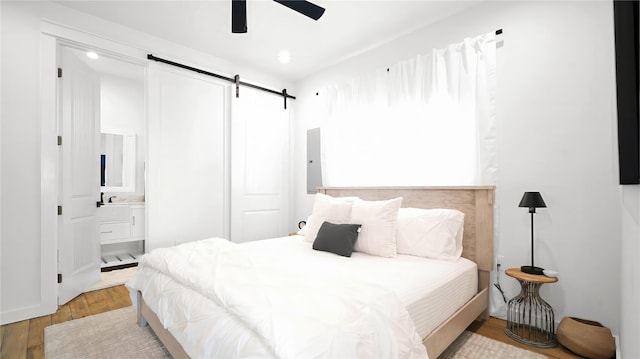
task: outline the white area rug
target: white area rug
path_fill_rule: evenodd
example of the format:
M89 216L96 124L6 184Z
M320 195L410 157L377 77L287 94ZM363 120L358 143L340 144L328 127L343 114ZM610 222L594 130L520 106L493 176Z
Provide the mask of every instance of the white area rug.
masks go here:
M133 307L128 307L51 326L45 328L45 358L142 358L170 358L169 354L165 349L149 327L139 327L136 322L136 314ZM536 353L528 351L469 332L465 331L438 359L469 359L474 358L507 359L542 359L547 357Z
M77 358L171 358L150 328L138 326L136 322L136 314L132 306L78 319L51 326L45 327L45 358L58 359Z
M105 272L101 272L101 280L94 284L88 289L85 291L87 292L110 287L121 285L125 283L136 273L138 267L132 267L128 268L116 270Z
M469 359L473 358L482 359L486 358L497 359L546 359L546 356L532 352L504 343L491 339L465 330L455 341L442 355L437 358L442 359Z

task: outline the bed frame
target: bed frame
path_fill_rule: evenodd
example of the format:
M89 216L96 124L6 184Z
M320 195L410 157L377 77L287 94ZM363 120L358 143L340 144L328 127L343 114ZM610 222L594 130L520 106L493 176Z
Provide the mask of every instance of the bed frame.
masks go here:
M475 262L478 267L478 293L448 319L422 340L430 359L435 359L476 319L483 320L488 318L489 296L489 277L493 264L493 208L495 192L495 186L465 186L463 187L366 187L362 188L348 187L320 187L318 192L333 196L357 196L366 200L383 200L403 196L402 207L429 208L442 208L457 209L465 214L462 256ZM138 292L138 324L142 326L149 325L174 358L190 358L180 344L163 326L155 314L144 301L140 292Z

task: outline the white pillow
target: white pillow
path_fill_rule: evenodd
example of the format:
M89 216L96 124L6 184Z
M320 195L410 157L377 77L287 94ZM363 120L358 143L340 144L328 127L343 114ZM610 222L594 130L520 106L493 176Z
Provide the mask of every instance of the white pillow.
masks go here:
M403 199L399 196L398 198L381 201L367 201L359 199L355 200L353 204L349 223L358 224L362 225L361 230L353 250L383 257L393 257L397 255L396 246L396 240L398 213Z
M464 219L464 213L453 209L433 209L401 208L398 217L397 242L397 253L444 260L455 261L462 255L462 246Z
M322 223L326 221L336 224L344 224L348 223L350 217L352 204L354 197L334 197L317 192L314 202L313 210L305 227L304 234L304 240L312 243L315 239Z
M305 225L297 231L298 236L299 235L303 235L304 236L307 230L307 226L311 221L312 215L309 215L306 220L305 223Z

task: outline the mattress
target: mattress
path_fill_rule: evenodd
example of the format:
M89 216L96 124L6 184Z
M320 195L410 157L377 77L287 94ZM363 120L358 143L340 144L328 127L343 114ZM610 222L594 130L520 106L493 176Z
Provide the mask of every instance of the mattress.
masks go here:
M378 257L354 251L351 258L345 258L329 253L310 250L312 243L302 240L303 236L294 236L265 241L247 243L259 251L269 250L270 246L276 251L280 251L279 246L288 246L305 265L316 265L326 273L341 275L347 274L355 280L376 284L394 291L400 301L404 304L413 320L420 337L424 338L477 293L477 266L474 262L462 257L456 262L431 259L407 255L398 255L393 258Z
M311 243L304 241L302 236L291 236L240 244L246 253L264 258L273 258L273 264L287 271L315 271L325 277L346 277L355 283L363 283L391 290L406 309L420 338L424 338L472 297L477 292L477 268L475 263L463 258L454 262L429 259L405 255L399 255L393 258L378 257L356 252L349 258L312 250ZM184 287L171 277L145 266L140 266L139 272L126 284L131 289L141 291L146 302L163 324L183 346L191 357L228 356L253 357L270 350L250 331L245 330L242 322L205 296L189 288ZM221 340L235 343L231 349L219 345ZM214 333L224 333L223 340Z

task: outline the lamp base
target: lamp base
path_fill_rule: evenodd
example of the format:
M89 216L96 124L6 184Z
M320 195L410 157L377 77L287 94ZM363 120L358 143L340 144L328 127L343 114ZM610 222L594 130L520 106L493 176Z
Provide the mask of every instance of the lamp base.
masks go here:
M521 271L524 273L532 274L537 275L543 275L544 273L543 274L544 269L539 267L533 266L521 266Z

